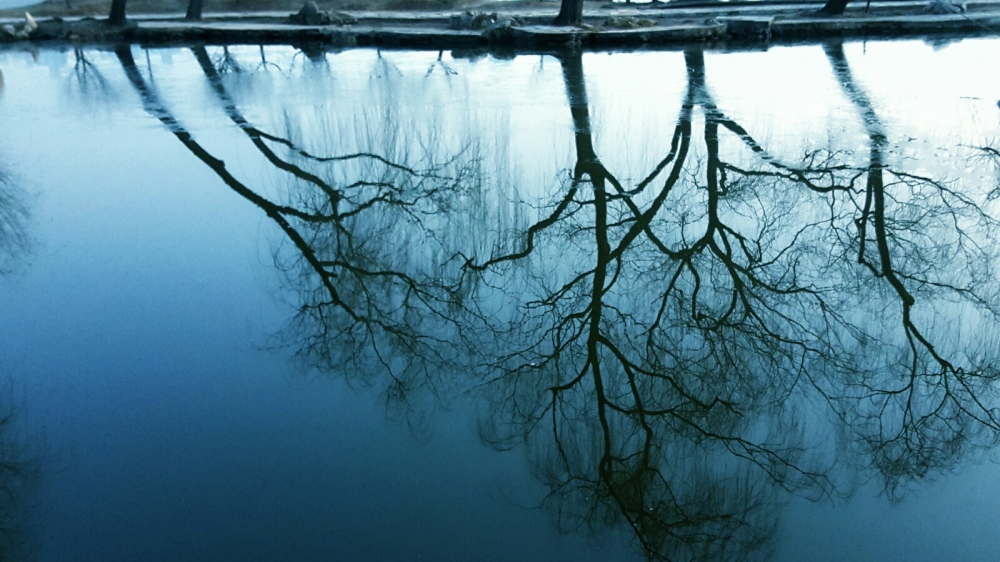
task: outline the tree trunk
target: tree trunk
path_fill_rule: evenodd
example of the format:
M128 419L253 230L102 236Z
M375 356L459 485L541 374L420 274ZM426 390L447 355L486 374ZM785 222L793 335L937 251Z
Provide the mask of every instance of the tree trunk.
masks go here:
M836 16L843 15L849 0L828 0L824 7L819 10L817 14L832 16Z
M203 0L190 0L186 15L184 20L193 21L197 21L202 19Z
M108 20L108 23L115 25L123 25L126 21L126 0L113 0Z
M560 11L553 23L555 25L574 26L578 26L582 24L582 20L584 0L562 0Z

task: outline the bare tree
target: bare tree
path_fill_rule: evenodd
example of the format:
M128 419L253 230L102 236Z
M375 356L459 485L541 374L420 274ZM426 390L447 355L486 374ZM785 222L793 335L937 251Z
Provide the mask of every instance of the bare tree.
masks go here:
M560 10L553 22L554 25L569 26L578 26L582 24L584 0L561 0Z
M123 25L127 22L126 8L127 0L112 0L108 21L112 25ZM204 0L189 0L189 2L184 20L193 21L201 20Z
M111 8L109 14L108 23L112 25L124 25L126 21L126 4L127 0L112 0Z
M966 10L963 4L956 4L949 0L930 0L923 11L938 14L962 13ZM828 0L825 4L816 14L827 16L838 16L843 15L850 0ZM866 7L866 11L870 6L871 0L867 0Z
M185 17L186 20L191 21L197 21L201 20L204 0L190 0L188 6Z

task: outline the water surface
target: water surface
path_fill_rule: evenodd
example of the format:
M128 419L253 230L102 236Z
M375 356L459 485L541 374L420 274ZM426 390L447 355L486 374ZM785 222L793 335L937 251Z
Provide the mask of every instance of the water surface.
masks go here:
M30 6L39 3L32 0L0 0L0 9L8 9L22 7L26 6Z
M950 43L876 42L774 48L764 52L567 53L499 58L479 53L327 52L279 47L2 51L0 102L0 349L17 431L0 434L24 470L4 480L19 501L4 509L12 547L43 560L639 560L643 559L980 560L997 551L997 310L998 77L989 71L995 39Z

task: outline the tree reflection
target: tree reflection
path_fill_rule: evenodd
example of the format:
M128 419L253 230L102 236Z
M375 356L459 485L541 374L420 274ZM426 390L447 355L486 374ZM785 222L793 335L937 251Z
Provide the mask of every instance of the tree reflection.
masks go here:
M900 483L955 466L967 452L996 445L1000 424L997 414L995 382L999 376L996 339L992 324L998 313L998 287L992 265L997 257L988 242L996 237L998 221L983 209L990 194L977 186L951 186L941 181L890 167L885 162L887 138L871 102L852 77L841 44L826 44L825 51L838 82L858 111L869 136L870 149L863 197L855 201L857 262L869 270L873 282L881 282L886 304L895 307L899 315L888 319L898 323L894 363L883 370L863 372L853 383L858 406L842 413L885 480L890 493ZM947 333L961 326L933 329L946 304L967 309L962 320L968 325L982 324L985 333L979 338Z
M531 327L503 345L518 350L498 367L487 393L493 401L483 435L498 446L529 440L536 468L551 491L544 504L563 528L630 528L649 559L745 559L763 553L776 525L781 488L815 496L834 493L827 459L810 451L798 413L802 364L810 346L795 329L810 329L792 313L815 295L810 288L790 285L784 260L795 245L779 236L780 222L769 218L741 229L727 219L724 211L765 207L754 189L765 189L762 181L736 189L733 175L799 182L816 191L835 189L817 182L831 174L828 168L791 168L768 156L742 128L720 112L704 83L704 60L701 51L685 52L688 83L668 151L652 171L634 186L625 186L598 159L591 134L581 56L571 52L560 57L575 130L577 158L570 185L550 216L530 228L522 251L466 263L469 270L507 269L502 275L516 275L517 262L539 252L543 236L568 236L559 246L586 248L577 255L550 256L571 268L564 283L537 288L538 299L524 303L514 325ZM719 126L738 132L738 139L762 158L768 169L750 172L726 164L720 156ZM706 160L701 179L690 174L695 108L703 113ZM529 277L547 281L537 269Z
M21 432L19 416L20 411L15 401L11 390L5 389L0 400L0 560L6 561L25 560L30 558L31 548L28 526L28 517L33 490L37 483L39 476L37 453L29 444Z
M0 168L0 274L10 273L17 268L30 251L30 239L27 226L30 215L23 191L4 170Z
M18 408L12 389L4 388L0 390L0 561L27 559L30 551L27 523L31 491L37 483L38 469L35 453L21 433ZM30 250L30 241L27 229L29 214L23 193L10 176L0 170L0 275L8 274L17 268Z
M458 157L437 160L434 154L413 155L403 146L387 146L328 156L314 154L288 137L267 133L248 122L227 90L222 77L203 47L191 49L225 114L249 139L265 160L290 178L284 195L265 195L229 173L222 161L212 156L172 114L152 84L144 78L133 60L129 46L116 49L120 62L148 112L158 119L229 187L263 211L280 229L293 249L290 257L275 256L279 266L303 296L287 336L296 340L298 356L320 371L338 371L357 385L383 385L387 405L413 420L424 410L415 407L419 395L436 394L441 380L432 376L438 366L456 364L464 353L455 346L442 344L462 341L461 326L448 312L463 308L452 292L459 290L439 279L438 265L428 265L441 259L446 249L435 236L418 234L468 192L469 164ZM379 116L372 116L368 123L377 123ZM423 263L423 271L412 266Z
M994 337L958 338L938 321L962 313L961 322L996 320L997 286L991 267L996 257L988 245L997 226L975 192L889 166L885 157L888 142L873 108L851 75L839 46L826 47L836 78L863 118L871 143L868 162L860 166L846 162L848 152L811 151L796 165L781 162L717 106L705 84L704 56L697 49L685 52L688 84L668 153L648 176L633 186L623 186L595 155L579 54L560 56L576 133L577 160L570 185L550 215L527 230L522 250L467 262L467 270L517 276L518 262L545 253L543 240L582 252L551 255L548 264L533 263L527 279L538 280L537 299L523 302L514 325L529 328L503 340L504 357L487 388L491 403L483 435L501 447L529 441L537 472L551 491L544 504L564 528L619 526L632 529L649 559L726 559L761 556L774 529L780 488L811 496L850 492L853 466L874 467L893 496L900 484L946 470L997 441ZM694 108L702 110L705 162L691 162ZM751 156L745 164L723 154L722 129ZM819 403L841 423L825 431ZM837 450L816 446L834 430L839 436Z
M284 236L274 258L298 296L296 318L285 336L312 368L385 389L389 406L415 416L454 389L472 392L483 404L480 435L495 448L526 447L535 473L549 491L541 503L562 530L629 532L650 560L751 559L767 554L782 505L792 493L815 499L850 493L855 482L875 472L894 498L905 484L946 470L995 445L1000 431L996 411L998 285L994 271L997 222L987 210L992 191L913 173L897 162L875 106L852 74L841 44L824 46L834 76L861 119L869 140L867 154L832 148L804 150L794 163L779 158L719 106L706 83L706 56L696 48L684 52L686 84L666 151L643 178L624 182L601 161L592 126L581 54L558 53L574 131L575 163L534 223L496 218L519 213L487 210L483 155L474 144L447 155L436 138L418 145L399 133L394 113L361 115L363 126L341 129L329 121L267 133L243 114L204 47L192 51L225 115L285 180L276 194L240 182L180 124L136 66L127 47L116 53L145 107L230 188L263 211Z
M24 436L20 415L21 408L9 379L0 384L0 561L28 560L32 544L28 526L33 491L38 482L39 474L37 451ZM25 201L26 195L10 175L0 168L0 277L16 271L30 252L31 241L28 233L29 209Z
M101 97L107 96L111 93L109 85L98 67L87 58L86 51L81 47L74 47L74 65L73 82L84 96L89 97L95 95Z

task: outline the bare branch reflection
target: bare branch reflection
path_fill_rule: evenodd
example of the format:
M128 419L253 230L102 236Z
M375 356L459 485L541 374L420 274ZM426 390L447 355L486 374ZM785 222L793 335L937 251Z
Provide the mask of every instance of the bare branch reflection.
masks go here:
M225 184L260 209L277 225L293 251L275 256L279 266L302 296L295 318L284 337L295 340L298 356L320 372L337 372L356 384L382 386L387 405L414 423L419 421L423 396L440 396L437 368L462 362L468 351L461 348L463 327L450 314L463 308L458 288L440 280L437 262L446 256L444 243L426 229L442 219L455 201L470 193L467 179L476 159L452 156L442 160L432 153L417 156L401 145L330 155L320 155L288 137L264 132L245 119L203 47L193 48L193 53L228 118L245 134L267 162L289 177L285 194L268 195L238 179L175 118L151 82L142 76L127 46L115 50L132 85L139 94L148 113L160 120L193 154L215 172ZM375 115L366 122L392 124ZM337 136L348 131L328 131L328 135ZM392 134L379 137L392 142Z
M491 447L526 449L535 475L549 490L541 503L561 530L628 533L649 560L764 559L770 550L782 505L794 494L817 500L850 495L859 481L876 475L895 499L912 483L954 468L995 446L1000 432L996 391L1000 284L995 273L997 221L989 208L994 189L913 172L898 158L873 101L854 77L841 45L828 44L824 52L843 94L854 106L869 141L865 151L849 147L805 148L786 160L720 106L706 82L707 58L699 48L684 51L685 83L673 125L664 132L664 150L644 176L625 180L601 160L580 52L558 53L573 129L574 162L541 205L499 191L497 178L487 143L453 143L436 129L421 139L392 107L365 110L345 121L323 115L314 122L284 114L283 125L251 123L204 47L191 50L224 115L281 180L275 190L238 179L177 120L124 47L116 53L146 109L232 190L262 211L282 235L274 259L297 298L295 319L282 336L310 368L384 391L387 407L414 421L457 392L468 392L481 404L480 435ZM375 72L402 82L402 71L377 54Z
M0 561L30 560L34 545L29 528L29 523L34 491L39 482L40 472L37 448L32 445L23 433L20 406L8 381L0 392Z
M12 177L0 167L0 275L11 273L19 267L30 252L31 242L28 230L28 223L30 219L30 214L26 201L26 194L15 182Z
M888 166L884 160L888 141L874 106L852 76L841 44L825 44L825 51L838 82L857 109L869 135L870 148L864 193L855 219L857 262L867 268L876 283L881 281L889 321L899 322L895 337L903 336L890 368L861 374L853 383L859 407L842 412L884 479L891 494L901 482L922 478L931 473L952 468L970 451L995 446L1000 435L996 382L1000 374L996 350L998 341L993 325L1000 311L994 265L997 255L988 241L995 239L1000 223L984 209L988 194ZM950 332L958 327L941 330L939 320L941 300L969 309L964 315L967 325L983 324L982 337L967 345Z
M721 114L705 85L702 52L686 51L688 83L667 154L635 186L626 186L602 164L594 148L580 53L560 55L574 127L577 158L570 185L548 216L528 229L523 250L465 264L470 271L517 275L521 260L535 258L523 273L539 298L522 303L514 326L528 327L502 343L505 352L485 390L491 405L482 427L484 438L502 448L528 440L536 470L551 491L544 503L562 529L630 528L648 558L658 560L742 559L760 557L767 551L785 490L817 497L835 492L826 457L811 452L795 406L801 397L802 361L814 346L794 330L812 330L785 309L816 298L812 289L788 284L785 256L793 246L781 246L780 221L766 216L756 230L742 232L722 215L727 207L767 208L753 191L764 183L724 192L726 167L719 154L719 126L735 131L767 167L758 174L740 170L747 177L799 182L814 191L830 191L820 180L831 176L827 169L785 166L769 156L738 124ZM695 108L702 109L707 160L702 179L689 174ZM561 248L581 248L579 252L544 255L545 239Z

